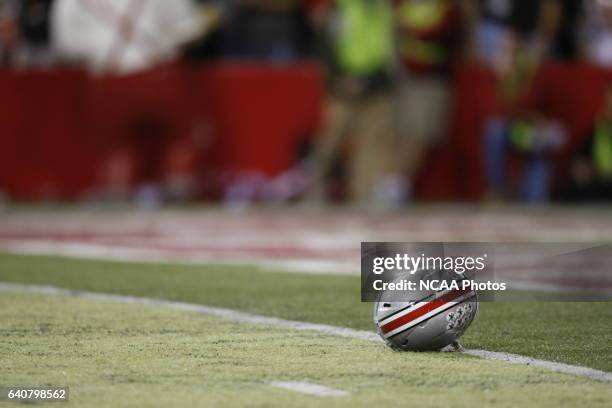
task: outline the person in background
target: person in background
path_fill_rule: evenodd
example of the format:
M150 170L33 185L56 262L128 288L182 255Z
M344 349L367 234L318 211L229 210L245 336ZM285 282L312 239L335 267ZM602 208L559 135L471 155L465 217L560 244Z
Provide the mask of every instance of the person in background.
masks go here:
M178 177L164 179L164 170L173 148L189 138L192 130L184 126L181 117L187 109L183 104L183 70L177 62L185 45L198 38L202 38L215 29L221 18L221 9L212 3L199 4L192 0L55 0L52 9L52 35L54 48L63 62L86 69L92 75L87 84L86 114L95 128L96 140L104 151L99 170L99 180L94 195L112 201L134 199L137 204L146 207L158 205L165 197L187 195L186 183Z
M535 112L515 112L518 100L530 86L533 77L540 64L548 60L572 60L580 55L579 29L582 19L582 2L578 0L545 0L534 2L503 0L480 0L475 32L476 56L480 62L491 69L496 80L498 112L485 120L483 129L484 157L489 199L514 198L531 203L547 201L550 197L553 158L567 140L567 130L557 121L542 117ZM511 158L520 164L520 173L515 180L507 169Z
M507 121L489 120L485 126L486 163L487 177L490 199L507 198L518 198L521 202L532 203L541 203L549 200L551 191L554 157L564 145L567 140L567 130L557 121L544 118L535 115L529 117L520 117ZM520 171L516 183L511 182L507 165L511 156L520 164Z
M378 185L377 195L380 201L386 202L390 205L399 205L410 200L414 178L421 166L425 153L441 144L446 136L452 88L452 65L462 53L464 43L462 35L463 3L449 0L396 0L392 2L394 13L396 64L394 79L395 131L397 137L394 144L397 157L389 162L386 174Z
M612 201L612 83L607 89L603 108L591 131L589 136L571 160L569 180L565 190L560 198L571 201Z
M471 31L473 36L474 54L478 61L493 70L499 82L499 88L502 93L501 98L511 99L521 92L521 87L527 83L541 62L552 59L557 60L573 60L581 54L580 39L580 29L583 19L583 9L582 0L550 0L532 1L508 0L470 0L475 11Z
M359 204L368 204L372 203L374 188L382 167L388 159L386 152L391 131L389 124L391 111L389 88L389 70L393 50L392 35L392 12L386 0L336 0L327 11L324 27L326 43L325 50L328 81L327 122L315 149L313 164L313 181L308 193L308 198L315 201L328 198L328 179L335 163L341 158L344 148L348 147L348 195L352 202Z
M75 64L82 64L92 72L98 74L115 74L122 75L140 72L175 59L184 45L199 38L204 37L217 26L221 17L217 5L199 4L192 0L54 0L51 14L51 31L52 43L56 53L63 61Z
M583 0L549 0L531 1L509 0L470 0L475 3L479 15L475 32L479 55L485 62L494 57L496 45L505 41L499 37L515 36L524 56L536 62L548 58L567 60L576 57L580 52L579 38L584 16L584 7Z

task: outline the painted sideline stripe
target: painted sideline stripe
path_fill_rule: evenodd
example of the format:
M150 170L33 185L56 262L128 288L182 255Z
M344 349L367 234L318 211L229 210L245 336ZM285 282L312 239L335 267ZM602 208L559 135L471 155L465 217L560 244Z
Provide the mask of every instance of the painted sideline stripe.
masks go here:
M27 293L80 298L91 300L103 300L129 304L153 305L170 309L195 312L240 322L267 325L305 331L312 331L325 334L376 342L382 342L381 338L375 333L328 325L286 320L222 308L151 298L89 292L65 289L53 286L33 285L0 282L0 292ZM508 353L494 352L483 350L463 350L465 354L485 359L523 365L527 365L546 369L562 373L575 375L599 381L612 382L612 373L585 367L547 361Z
M319 396L348 396L351 394L349 392L342 390L330 388L325 386L311 383L303 382L283 382L275 381L270 383L271 386L296 392L310 395Z
M153 305L170 309L194 312L218 317L239 322L267 325L303 331L313 331L325 334L379 342L384 342L375 332L363 331L321 324L293 321L243 312L229 309L175 301L160 299L101 293L66 289L53 286L18 284L0 282L0 292L6 292L27 293L80 298L92 300L103 300L129 304Z
M510 353L495 352L483 350L468 349L463 351L465 354L489 360L501 361L512 364L527 365L551 370L563 373L586 377L595 380L605 382L612 382L612 373L593 369L592 368L542 360Z

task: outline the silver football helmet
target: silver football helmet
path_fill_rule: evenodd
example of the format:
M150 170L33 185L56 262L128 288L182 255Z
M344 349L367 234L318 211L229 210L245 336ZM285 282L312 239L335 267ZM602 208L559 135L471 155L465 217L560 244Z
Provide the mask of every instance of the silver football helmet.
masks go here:
M450 289L437 291L414 291L410 293L410 298L415 300L398 302L398 295L389 291L382 292L374 306L374 320L379 334L387 344L395 350L406 351L434 351L443 349L449 346L460 349L457 340L471 324L477 312L478 306L477 292L470 290L456 290ZM399 276L395 281L403 279L415 279L415 277Z

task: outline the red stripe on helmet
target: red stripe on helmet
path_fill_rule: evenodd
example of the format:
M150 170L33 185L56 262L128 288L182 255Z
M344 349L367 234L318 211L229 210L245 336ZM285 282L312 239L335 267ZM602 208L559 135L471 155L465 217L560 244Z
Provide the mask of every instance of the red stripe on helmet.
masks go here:
M419 308L400 317L388 323L381 327L382 334L386 334L421 317L426 314L464 295L470 291L467 288L466 290L452 291L445 294L438 299L427 303Z

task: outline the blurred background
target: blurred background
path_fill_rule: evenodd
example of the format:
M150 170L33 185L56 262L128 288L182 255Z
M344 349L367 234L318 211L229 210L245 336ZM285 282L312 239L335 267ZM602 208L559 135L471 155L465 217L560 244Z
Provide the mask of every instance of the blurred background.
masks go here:
M128 202L144 207L199 201L242 206L254 203L346 203L370 207L395 208L421 201L550 203L554 202L600 202L612 199L612 2L601 0L226 0L0 0L0 194L4 202L34 201L103 203Z

